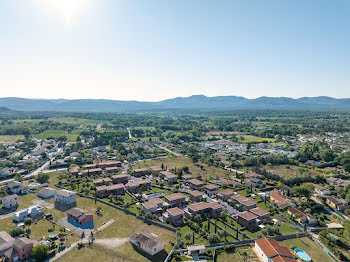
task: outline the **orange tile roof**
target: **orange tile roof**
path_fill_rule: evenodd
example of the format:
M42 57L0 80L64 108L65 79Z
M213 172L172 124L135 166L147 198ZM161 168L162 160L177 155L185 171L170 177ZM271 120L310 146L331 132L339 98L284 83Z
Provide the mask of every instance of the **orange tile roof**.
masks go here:
M181 193L175 193L170 195L165 196L165 199L168 201L173 201L177 200L185 198L184 199L187 197L183 194Z
M287 261L291 261L295 262L296 261L294 256L289 249L285 247L280 245L275 239L263 238L255 240L256 245L257 244L267 257L271 258L275 257L273 258L277 259L272 261L278 262ZM286 259L291 258L288 260L282 260L286 258ZM279 255L282 258L278 258Z

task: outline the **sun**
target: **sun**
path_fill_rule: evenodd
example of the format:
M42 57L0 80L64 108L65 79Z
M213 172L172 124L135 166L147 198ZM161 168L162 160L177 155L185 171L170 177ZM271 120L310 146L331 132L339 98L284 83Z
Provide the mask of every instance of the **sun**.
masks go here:
M63 18L64 22L68 24L72 23L72 20L78 16L88 5L90 1L91 0L41 0L41 1L56 13Z

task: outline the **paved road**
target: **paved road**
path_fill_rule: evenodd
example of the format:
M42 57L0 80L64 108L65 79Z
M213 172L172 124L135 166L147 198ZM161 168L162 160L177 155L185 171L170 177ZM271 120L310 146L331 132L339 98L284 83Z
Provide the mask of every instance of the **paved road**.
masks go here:
M159 145L155 145L158 147L166 151L175 155L176 156L182 156L182 154L178 153L167 148Z
M127 128L127 130L129 135L129 139L132 139L133 138L129 128Z

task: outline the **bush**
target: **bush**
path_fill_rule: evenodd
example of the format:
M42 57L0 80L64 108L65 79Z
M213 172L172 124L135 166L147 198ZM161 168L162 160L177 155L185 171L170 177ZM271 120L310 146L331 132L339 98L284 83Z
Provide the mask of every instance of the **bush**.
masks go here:
M13 227L10 232L10 234L12 237L16 237L20 235L25 233L24 229L23 229L19 227Z
M47 257L48 251L49 250L48 246L47 246L43 244L40 244L34 247L33 248L31 252L31 257L36 260L38 261L42 261L43 260Z
M32 219L31 218L27 218L24 220L24 224L28 226L29 225L31 225L32 221Z

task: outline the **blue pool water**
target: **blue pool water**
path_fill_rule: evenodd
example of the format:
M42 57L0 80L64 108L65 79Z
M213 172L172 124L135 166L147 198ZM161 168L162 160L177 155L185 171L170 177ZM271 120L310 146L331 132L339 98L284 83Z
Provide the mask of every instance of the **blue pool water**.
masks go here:
M159 197L163 195L163 193L155 193L157 194L148 195L147 198L150 198Z
M302 250L300 249L296 249L294 250L298 257L304 261L311 261L311 259L309 255Z
M29 184L29 187L38 187L40 185L37 183L33 183Z

